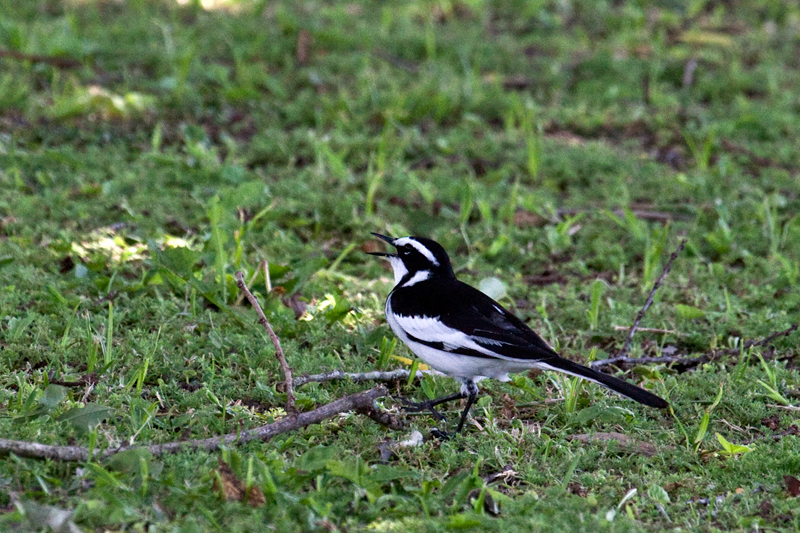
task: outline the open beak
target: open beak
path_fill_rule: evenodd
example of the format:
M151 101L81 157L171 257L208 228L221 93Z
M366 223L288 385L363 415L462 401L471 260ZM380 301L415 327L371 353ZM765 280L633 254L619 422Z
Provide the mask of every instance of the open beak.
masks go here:
M394 253L382 252L366 252L370 255L382 257L394 257L398 256ZM390 237L380 234L372 232L372 236L373 235L386 242L389 244L393 245L394 239Z

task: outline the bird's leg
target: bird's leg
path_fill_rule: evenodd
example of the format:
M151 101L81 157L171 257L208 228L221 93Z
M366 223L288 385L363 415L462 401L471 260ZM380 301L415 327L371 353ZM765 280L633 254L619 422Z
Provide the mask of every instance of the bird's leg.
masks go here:
M462 414L456 430L456 434L460 433L466 420L470 409L476 399L479 390L473 380L465 380L461 391L462 397L467 396L467 402Z
M454 400L461 399L465 397L464 393L460 392L453 394L431 400L420 402L412 402L404 398L400 398L406 411L413 412L420 412L428 410L430 411L436 420L443 421L447 419L434 408L442 403L446 403Z

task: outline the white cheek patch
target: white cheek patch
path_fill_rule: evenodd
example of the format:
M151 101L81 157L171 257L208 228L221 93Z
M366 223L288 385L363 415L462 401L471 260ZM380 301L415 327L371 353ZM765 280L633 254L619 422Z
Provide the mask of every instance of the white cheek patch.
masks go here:
M419 271L415 274L409 280L402 284L402 287L409 287L418 283L425 280L429 279L430 275L430 271L426 270L422 270L424 271Z
M440 264L436 259L431 251L423 245L417 241L408 237L404 237L394 241L393 244L394 246L399 247L409 245L413 247L428 260L431 264L435 266L439 266Z
M394 277L394 282L396 286L408 272L408 271L404 264L400 258L395 256L393 256L388 258L393 269Z

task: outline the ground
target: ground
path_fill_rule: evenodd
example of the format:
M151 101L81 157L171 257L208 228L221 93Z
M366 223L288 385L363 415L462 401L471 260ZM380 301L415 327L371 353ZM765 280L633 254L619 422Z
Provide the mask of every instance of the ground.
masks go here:
M464 435L444 442L429 436L436 422L426 415L404 415L390 396L378 402L407 426L396 431L354 411L274 438L212 452L190 451L160 456L132 452L109 460L59 461L0 454L0 529L84 531L438 531L451 529L589 531L695 530L710 531L797 530L800 465L798 331L763 340L800 322L800 6L791 2L482 1L351 2L10 0L0 17L0 437L103 450L123 444L149 444L210 437L283 419L286 395L274 349L232 277L240 269L275 329L295 375L418 368L383 319L383 302L393 283L389 265L363 252L384 250L369 232L433 237L448 250L460 279L487 289L572 360L613 358L672 252L686 240L632 341L629 356L673 359L603 367L670 400L672 411L641 407L595 386L544 373L518 374L512 382L481 381L481 395ZM375 385L341 380L297 387L297 405L303 412ZM390 382L391 394L419 400L456 391L458 383L441 375ZM228 498L237 482L247 489L249 503ZM425 437L419 445L391 447L416 431ZM459 405L446 412L454 425Z

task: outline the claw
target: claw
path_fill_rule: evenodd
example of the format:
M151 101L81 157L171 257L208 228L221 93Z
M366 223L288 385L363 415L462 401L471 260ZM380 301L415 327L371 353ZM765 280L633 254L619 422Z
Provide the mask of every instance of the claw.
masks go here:
M430 436L435 439L442 441L449 440L452 438L452 435L446 431L440 430L437 428L432 428L430 432Z
M446 422L447 420L445 416L438 412L435 408L435 403L430 400L422 402L413 402L405 398L402 397L398 398L407 412L420 412L429 411L436 420Z

